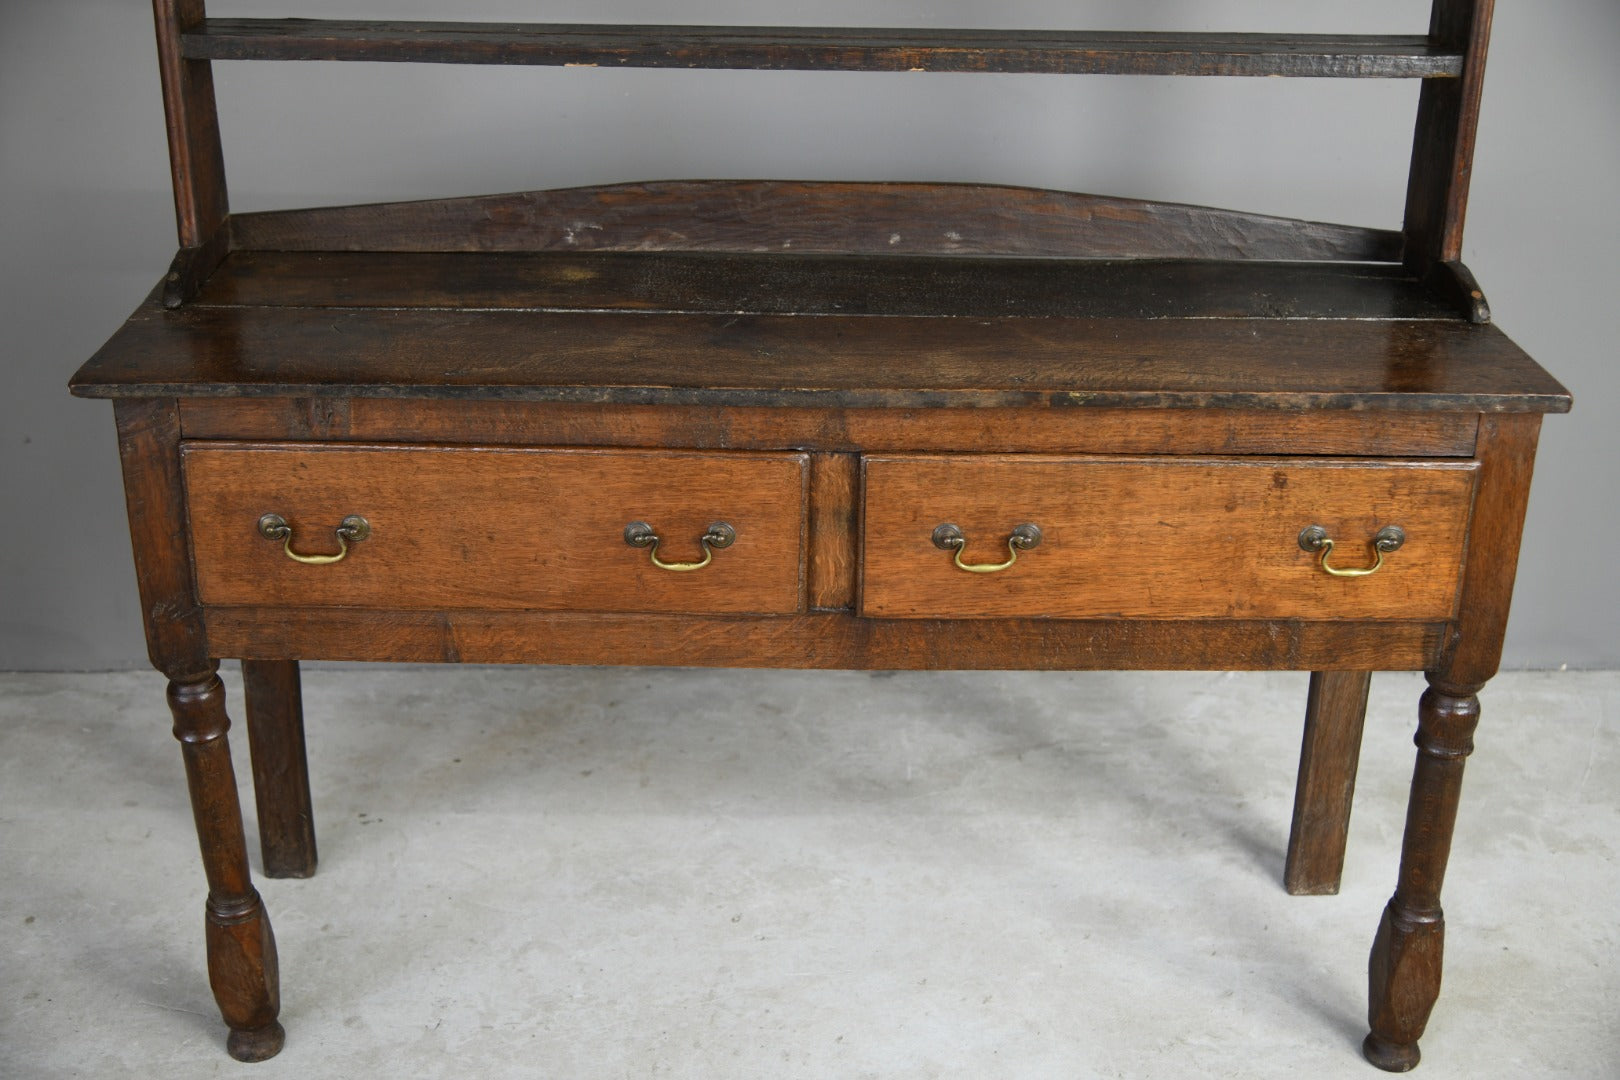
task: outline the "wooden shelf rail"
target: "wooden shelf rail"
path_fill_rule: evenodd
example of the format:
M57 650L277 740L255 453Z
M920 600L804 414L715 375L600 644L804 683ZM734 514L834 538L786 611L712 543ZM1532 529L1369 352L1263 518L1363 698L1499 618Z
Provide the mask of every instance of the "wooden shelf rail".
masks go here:
M817 70L1456 79L1463 73L1464 53L1421 35L1304 35L943 29L547 24L456 22L204 18L181 35L181 52L187 60L379 61L476 64L777 70Z

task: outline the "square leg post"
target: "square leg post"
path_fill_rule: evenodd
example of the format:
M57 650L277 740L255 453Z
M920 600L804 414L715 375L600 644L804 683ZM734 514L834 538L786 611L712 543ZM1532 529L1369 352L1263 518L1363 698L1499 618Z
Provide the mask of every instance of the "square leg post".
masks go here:
M308 878L316 872L317 858L302 709L300 675L296 660L243 660L242 665L246 716L264 871L270 877Z
M1285 888L1292 895L1332 895L1339 891L1371 677L1369 672L1313 672L1310 681L1295 801L1285 869Z

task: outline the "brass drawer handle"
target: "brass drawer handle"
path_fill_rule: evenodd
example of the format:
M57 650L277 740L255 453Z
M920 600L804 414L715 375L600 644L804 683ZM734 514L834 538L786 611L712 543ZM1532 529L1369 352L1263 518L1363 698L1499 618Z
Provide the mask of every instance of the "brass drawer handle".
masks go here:
M330 565L343 560L349 552L349 544L365 540L370 534L370 526L366 519L357 515L346 516L334 530L340 549L336 555L301 555L292 550L292 530L285 518L278 514L270 513L261 517L258 522L258 531L266 539L283 541L283 551L287 557L299 563L309 565Z
M966 536L956 524L945 523L936 527L932 534L932 542L937 548L954 552L954 565L963 571L982 574L999 572L1010 568L1016 563L1019 552L1033 549L1041 543L1042 534L1039 526L1029 523L1021 524L1013 529L1008 539L1009 558L1005 562L993 564L968 564L963 561L962 556L966 543Z
M1375 555L1373 565L1363 568L1340 568L1330 565L1329 558L1335 546L1326 529L1318 525L1311 525L1300 532L1298 539L1299 545L1304 551L1313 553L1320 552L1320 565L1328 574L1338 577L1363 577L1375 573L1383 564L1385 554L1395 551L1403 545L1406 539L1404 531L1397 526L1385 526L1374 535L1371 545Z
M722 522L711 524L699 540L705 555L699 562L666 562L659 559L658 550L661 538L651 525L645 522L634 522L626 526L624 533L624 542L633 547L650 549L649 556L653 565L660 569L673 572L689 572L699 570L711 564L715 550L727 548L735 542L736 536L735 531L729 524Z

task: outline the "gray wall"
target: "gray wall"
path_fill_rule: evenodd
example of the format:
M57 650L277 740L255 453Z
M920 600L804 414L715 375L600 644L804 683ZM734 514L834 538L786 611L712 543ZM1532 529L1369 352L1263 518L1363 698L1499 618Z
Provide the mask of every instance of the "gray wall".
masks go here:
M1398 228L1415 83L440 68L360 65L217 65L234 209L246 210L681 177L923 179L1011 183L1166 199ZM65 379L133 309L164 270L175 246L149 6L136 0L0 0L0 309L8 392L0 403L0 669L103 669L144 663L109 406L67 398ZM1500 0L1476 165L1466 254L1505 329L1577 393L1577 413L1547 421L1505 664L1519 667L1620 665L1620 558L1610 548L1620 529L1612 498L1620 425L1605 417L1620 380L1611 361L1620 212L1613 181L1620 173L1620 71L1610 61L1620 41L1620 7L1611 0ZM214 0L211 13L760 23L773 22L1194 29L1273 27L1305 31L1422 32L1427 6L1417 0L1364 0L1353 5L1193 0L1061 2L691 0L678 6L631 0L346 1Z

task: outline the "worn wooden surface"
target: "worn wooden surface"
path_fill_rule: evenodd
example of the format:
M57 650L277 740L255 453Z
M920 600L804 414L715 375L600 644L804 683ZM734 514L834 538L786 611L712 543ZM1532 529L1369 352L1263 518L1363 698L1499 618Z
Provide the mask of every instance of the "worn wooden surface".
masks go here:
M1482 290L1459 260L1492 0L1435 0L1429 36L541 25L207 19L202 0L155 0L182 250L163 285L73 381L76 394L114 397L148 644L170 687L208 879L209 973L238 1058L261 1059L280 1049L274 940L248 870L215 656L242 656L270 872L314 864L295 681L298 659L877 668L1215 668L1315 670L1287 883L1296 891L1325 891L1338 875L1368 669L1428 671L1400 878L1371 954L1368 1057L1383 1068L1409 1068L1439 987L1443 921L1438 899L1481 685L1499 661L1540 415L1569 408L1569 394L1492 326ZM209 61L230 58L783 69L1422 77L1403 234L1136 200L965 185L699 180L229 217ZM653 521L682 560L711 520L731 520L739 540L693 575L662 573L619 535L633 518ZM299 567L254 528L268 510L291 518L300 550L327 550L342 515L364 513L376 531L339 565ZM928 539L943 519L963 525L973 561L1003 559L1005 530L1034 519L1045 541L1005 574L964 575ZM1311 522L1330 529L1340 565L1360 565L1377 526L1403 524L1409 539L1372 578L1332 580L1295 538Z
M958 71L1095 74L1441 78L1457 76L1461 57L1421 36L1115 32L1046 30L910 29L664 25L541 24L216 18L184 36L185 55L199 59L396 61L442 63L797 70Z
M1463 55L1460 79L1425 81L1420 94L1406 204L1404 230L1408 238L1405 261L1416 270L1425 271L1438 264L1460 261L1489 40L1495 0L1435 0L1431 12L1430 38Z
M636 183L460 198L233 215L231 225L234 248L272 252L432 252L641 251L1172 259L1400 262L1403 238L1396 232L1163 202L997 185L878 182L804 182L769 180L710 180Z
M188 307L171 312L154 303L141 309L75 377L72 388L82 396L420 397L605 402L626 404L860 407L1019 406L1158 407L1461 411L1566 411L1569 394L1495 327L1458 322L1264 319L995 319L496 311Z
M272 928L260 897L251 882L238 795L226 735L229 725L222 682L212 671L202 679L170 682L168 699L174 719L173 735L180 741L208 889L205 921L209 977L215 1000L231 1032L226 1047L237 1060L260 1061L280 1051L285 1034L277 1019L280 1005L277 953Z
M1454 613L1474 472L1469 463L1381 464L1282 459L1175 461L952 455L866 458L864 464L861 612L876 617L1031 617L1390 619L1446 619ZM1311 524L1321 524L1337 542L1332 558L1338 566L1361 567L1371 564L1370 539L1383 526L1399 525L1408 538L1375 575L1352 579L1330 577L1297 542L1298 532ZM997 564L1008 558L1008 538L1015 526L1032 522L1043 532L1042 542L1005 571L989 574L964 573L930 538L941 523L956 523L968 538L962 559L969 564Z
M1285 888L1292 895L1332 895L1339 891L1371 677L1370 671L1318 671L1311 674L1295 800L1284 874Z
M227 1048L241 1060L257 1060L275 1055L282 1043L275 943L268 916L250 878L239 802L226 734L229 726L214 653L210 652L193 581L181 468L178 410L174 400L126 400L115 404L130 530L149 653L153 665L169 678L168 699L174 720L173 734L180 742L207 887L205 931L210 982L220 1012L231 1029Z
M1389 1072L1407 1072L1419 1063L1419 1042L1440 992L1446 922L1439 900L1458 812L1465 759L1474 750L1472 737L1479 718L1478 698L1472 693L1455 697L1431 685L1420 700L1418 749L1403 840L1397 890L1382 914L1369 959L1369 1031L1362 1048L1369 1062Z
M1482 417L1478 454L1479 476L1458 616L1447 635L1441 653L1427 671L1429 686L1419 705L1418 749L1396 888L1380 923L1369 961L1369 1032L1363 1048L1368 1060L1389 1071L1405 1071L1417 1065L1420 1055L1418 1043L1440 991L1445 924L1440 898L1459 803L1465 758L1471 753L1479 715L1478 691L1497 670L1511 598L1540 425L1539 416Z
M213 241L228 217L228 198L211 66L205 59L184 57L182 50L183 35L205 23L204 0L153 0L180 247L198 249Z
M1442 303L1402 267L1390 265L1240 261L1074 260L912 256L860 257L850 255L572 252L512 253L337 253L234 252L214 274L195 301L201 306L348 308L452 308L951 317L1234 318L1418 320L1457 318L1455 306Z
M812 457L809 502L809 559L808 572L809 604L810 610L848 610L853 608L856 588L859 533L859 458L853 454L818 453Z
M242 662L245 713L250 745L254 789L264 871L268 877L308 878L314 874L318 860L306 749L299 668L296 661L248 659Z
M1497 672L1510 608L1541 423L1539 415L1482 416L1478 452L1480 464L1474 519L1469 538L1469 558L1461 592L1459 617L1440 664L1432 670L1440 685L1459 698L1472 693Z
M1459 260L1432 263L1422 278L1430 293L1449 309L1466 317L1470 322L1478 324L1489 323L1492 318L1490 306L1481 287L1471 271Z
M220 608L205 612L210 646L223 655L426 663L531 663L543 655L550 663L849 670L1209 670L1312 670L1344 665L1391 670L1420 670L1434 663L1446 623L1259 620L870 619L834 612L781 617L447 611L376 612L343 608Z
M181 425L186 438L390 442L501 445L586 445L685 448L767 449L796 448L830 451L954 451L966 447L981 452L1172 454L1309 454L1410 457L1470 457L1474 451L1478 414L1350 411L1284 412L1280 411L1029 408L829 409L619 405L369 398L206 398L181 401Z
M153 665L172 680L185 682L208 676L215 670L206 643L192 580L183 483L180 470L180 426L176 401L127 399L114 403L129 529L149 656Z
M803 610L807 455L490 449L281 447L247 448L218 444L188 447L185 468L199 597L210 605L778 613ZM305 566L286 557L282 543L263 539L255 526L263 513L280 513L293 528L294 552L329 556L339 549L333 532L344 517L357 513L369 522L372 533L336 565ZM697 540L716 521L733 526L737 540L702 571L679 573L654 568L647 552L624 543L624 527L637 521L651 523L663 540L658 553L664 561L698 561L704 554Z

